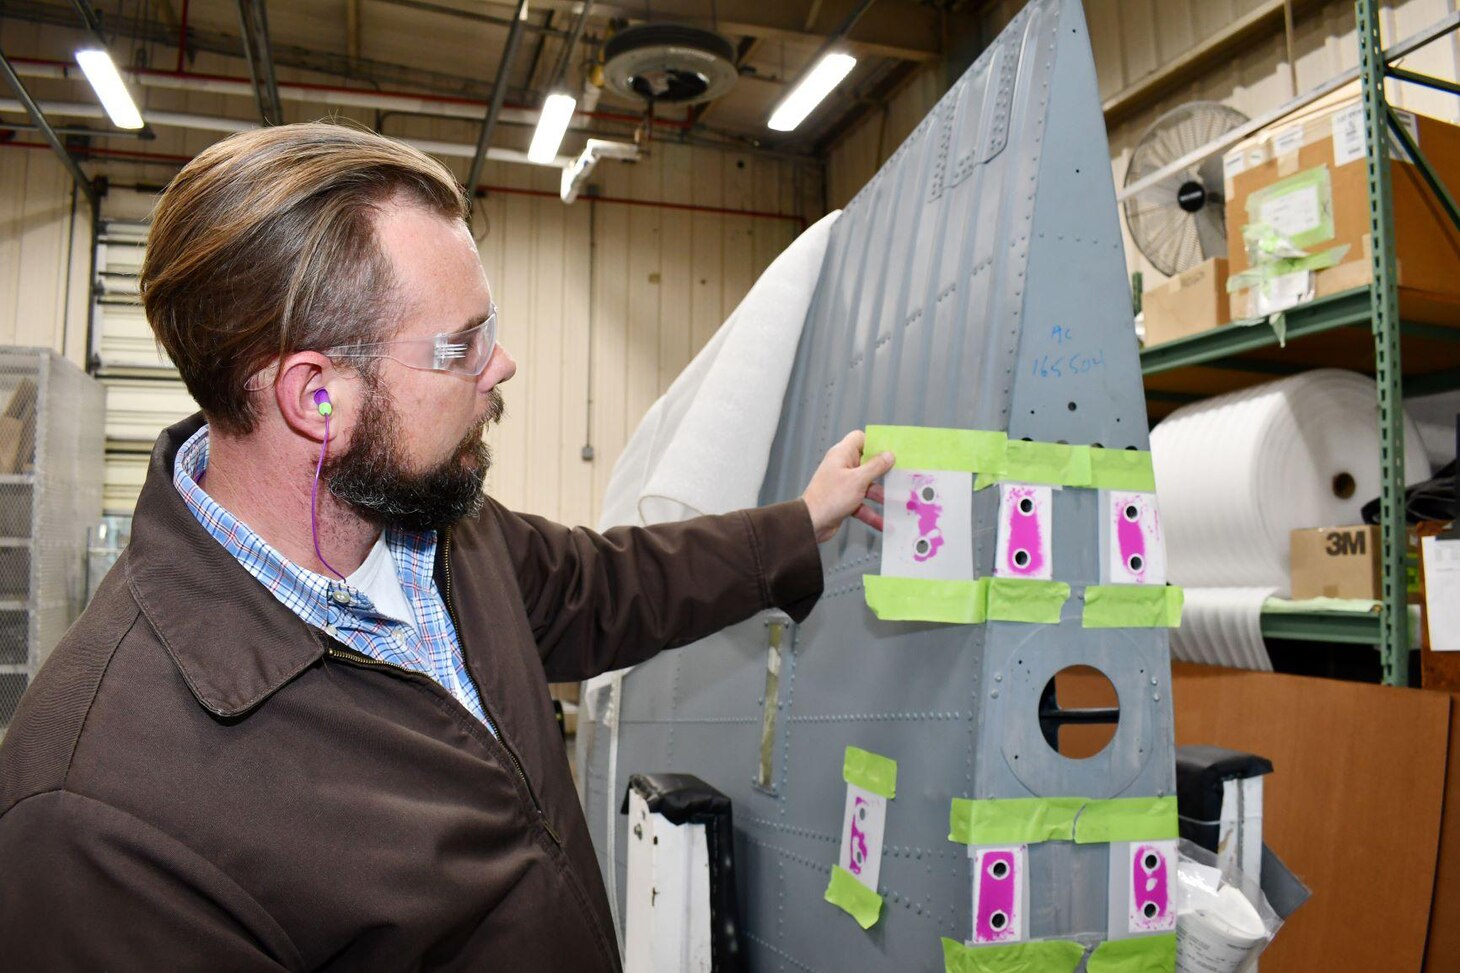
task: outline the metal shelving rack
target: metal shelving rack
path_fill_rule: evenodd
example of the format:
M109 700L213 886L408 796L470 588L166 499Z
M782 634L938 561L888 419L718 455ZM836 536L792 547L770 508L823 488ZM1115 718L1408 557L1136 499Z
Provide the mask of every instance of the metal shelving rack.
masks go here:
M1291 308L1282 314L1282 337L1269 319L1235 324L1143 350L1142 372L1150 377L1193 365L1278 376L1309 367L1283 358L1279 345L1321 333L1333 340L1367 326L1372 336L1380 423L1381 481L1382 610L1377 616L1323 612L1264 614L1261 631L1267 637L1378 645L1386 685L1407 684L1409 639L1405 563L1403 393L1406 381L1401 345L1404 338L1427 345L1426 370L1408 377L1410 390L1421 394L1460 387L1460 328L1402 319L1396 267L1388 134L1392 132L1452 221L1460 228L1460 207L1387 102L1384 86L1388 78L1460 95L1460 84L1393 67L1391 62L1460 28L1460 14L1454 14L1427 30L1386 50L1381 45L1377 0L1356 0L1360 79L1366 131L1366 159L1372 240L1372 277L1369 285ZM1282 115L1352 79L1350 73L1261 119L1206 154L1218 152ZM1203 395L1147 388L1150 401L1173 404L1200 399Z

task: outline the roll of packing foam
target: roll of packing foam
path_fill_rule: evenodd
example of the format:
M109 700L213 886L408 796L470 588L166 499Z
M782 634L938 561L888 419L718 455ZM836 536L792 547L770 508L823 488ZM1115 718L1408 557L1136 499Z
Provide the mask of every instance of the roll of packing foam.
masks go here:
M1186 406L1172 413L1152 431L1151 442L1171 583L1187 586L1268 586L1284 596L1289 592L1289 536L1292 529L1360 523L1362 505L1379 493L1380 477L1376 388L1372 379L1344 370L1322 369ZM1406 483L1427 479L1431 471L1418 431L1405 417Z
M1276 593L1272 587L1185 587L1181 625L1171 633L1171 648L1175 658L1189 662L1270 672L1273 667L1261 631L1261 612L1263 604Z

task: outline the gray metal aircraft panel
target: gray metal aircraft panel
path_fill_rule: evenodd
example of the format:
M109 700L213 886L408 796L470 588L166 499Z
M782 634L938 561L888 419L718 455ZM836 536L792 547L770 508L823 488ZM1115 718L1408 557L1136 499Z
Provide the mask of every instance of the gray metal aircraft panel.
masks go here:
M1168 795L1175 788L1167 638L1163 630L1084 630L1080 620L1082 586L1099 582L1097 492L1061 489L1054 494L1055 577L1075 589L1059 625L942 625L878 621L864 603L861 576L879 571L878 535L854 522L823 550L826 594L783 655L771 782L756 787L768 647L766 622L758 618L636 668L623 682L615 779L608 781L611 736L602 725L581 728L589 825L622 905L625 847L621 826L612 845L618 866L607 868L606 817L635 771L696 773L734 799L743 929L753 970L942 970L939 938L971 936L971 882L967 850L947 840L950 798ZM846 209L834 228L796 361L761 500L769 503L798 495L825 451L848 430L874 423L1006 430L1011 438L1147 449L1147 424L1104 126L1082 7L1073 0L1034 0L1001 33ZM897 798L889 805L880 886L885 901L881 920L866 933L822 898L839 846L843 804L842 753L849 743L894 758L899 765ZM1030 936L1105 938L1108 846L1032 845ZM1097 667L1115 683L1122 713L1112 744L1088 761L1064 758L1046 744L1036 719L1041 691L1054 672L1079 662ZM992 573L997 489L974 495L974 562L979 575Z

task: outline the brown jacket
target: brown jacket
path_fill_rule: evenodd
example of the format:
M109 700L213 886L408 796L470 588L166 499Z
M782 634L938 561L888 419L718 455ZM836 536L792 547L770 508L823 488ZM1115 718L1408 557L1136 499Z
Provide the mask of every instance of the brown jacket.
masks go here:
M600 535L509 512L496 504L445 533L436 570L471 672L502 735L500 742L433 680L350 652L303 622L265 590L195 521L171 483L175 452L203 421L196 416L164 432L153 453L128 549L30 688L0 750L0 966L8 970L401 970L606 971L620 967L607 902L545 685L635 663L776 605L803 618L820 594L823 575L809 515L801 501L645 529L616 529Z

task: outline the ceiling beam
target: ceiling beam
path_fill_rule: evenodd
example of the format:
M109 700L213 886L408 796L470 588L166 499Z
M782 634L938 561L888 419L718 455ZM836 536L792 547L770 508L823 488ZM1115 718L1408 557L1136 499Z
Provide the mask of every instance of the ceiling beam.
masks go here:
M941 13L932 6L909 0L882 3L862 19L843 41L850 52L860 56L876 56L915 61L934 60L939 54ZM825 35L807 32L804 13L796 3L769 3L764 0L716 0L716 17L672 17L654 18L712 30L731 37L746 36L816 48L825 41ZM633 24L648 22L642 3L595 3L595 16L624 19ZM819 19L840 21L859 4L854 0L825 3ZM578 0L534 0L536 8L572 11ZM506 0L486 0L485 6L502 6Z
M77 187L86 196L94 216L99 208L99 195L93 183L84 173L75 159L66 148L42 111L26 89L6 56L0 50L0 73L15 93L34 125L71 175Z
M479 183L491 138L501 111L510 77L511 66L523 32L523 26L528 20L528 0L518 0L515 14L499 63L491 100L482 125L466 184L472 192Z
M238 0L238 5L245 56L261 119L265 125L277 125L283 123L283 112L278 90L269 38L265 0Z

